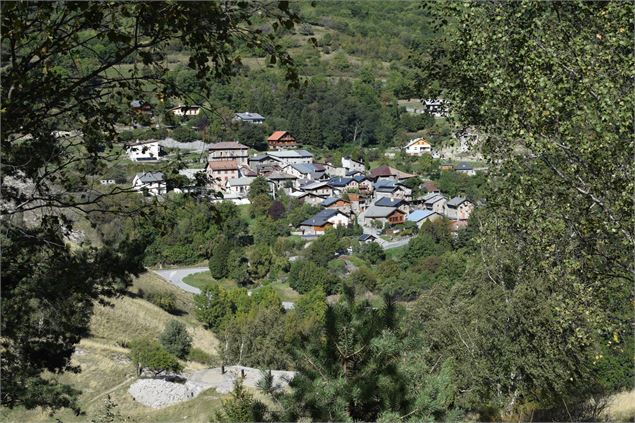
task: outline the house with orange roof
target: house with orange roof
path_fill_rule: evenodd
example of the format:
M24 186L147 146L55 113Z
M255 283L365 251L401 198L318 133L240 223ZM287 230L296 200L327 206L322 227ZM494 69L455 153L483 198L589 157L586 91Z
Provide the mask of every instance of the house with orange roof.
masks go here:
M276 149L293 148L298 146L296 139L287 131L276 131L271 134L267 140L270 149Z
M405 153L410 156L421 156L424 154L431 154L431 147L430 143L423 138L417 138L410 141L405 147Z

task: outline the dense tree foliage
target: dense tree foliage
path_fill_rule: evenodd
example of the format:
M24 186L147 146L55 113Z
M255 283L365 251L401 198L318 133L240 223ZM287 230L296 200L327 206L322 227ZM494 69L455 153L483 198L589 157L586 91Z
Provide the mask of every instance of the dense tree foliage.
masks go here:
M187 329L183 323L177 320L170 320L165 327L159 338L159 343L170 353L181 359L185 359L189 354L192 344L192 337L188 334Z
M162 373L171 372L180 372L183 368L175 356L171 354L161 345L157 342L144 339L132 341L129 346L130 350L130 358L137 369L137 375L141 375L145 370L156 376Z

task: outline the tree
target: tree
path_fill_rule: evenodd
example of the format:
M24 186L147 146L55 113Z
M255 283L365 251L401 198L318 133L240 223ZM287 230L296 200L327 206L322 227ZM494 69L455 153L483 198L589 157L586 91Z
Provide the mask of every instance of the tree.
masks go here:
M617 293L632 298L634 223L633 204L635 167L633 163L632 112L635 102L632 84L631 26L634 5L577 3L566 4L521 2L509 6L491 3L451 5L441 9L445 22L435 48L421 53L419 86L426 98L436 97L444 86L443 98L450 102L456 119L486 135L481 146L489 161L489 174L487 212L481 216L478 249L483 261L472 277L452 289L422 320L435 341L432 349L454 350L453 355L470 363L459 378L459 390L469 386L478 398L467 395L473 406L487 398L508 416L529 405L549 410L570 409L596 394L608 394L615 388L599 387L596 381L602 378L596 355L600 347L629 336L633 310L625 313L625 299L620 300ZM463 347L441 341L440 318L446 326L453 315L462 318L449 327L462 327ZM612 361L623 353L616 347L610 354Z
M371 242L367 243L364 243L360 245L358 250L358 254L362 259L367 261L372 264L376 264L381 261L385 260L385 252L379 244L375 242Z
M228 261L232 246L230 242L226 239L224 235L220 235L213 240L211 256L208 263L211 275L216 279L221 279L227 276L229 272Z
M271 189L268 182L266 178L259 176L250 184L250 186L248 198L252 201L257 197L261 195L269 195Z
M237 378L234 382L234 387L231 393L230 399L223 401L221 409L215 413L210 420L213 422L253 422L263 421L263 417L267 407L261 402L257 400L245 389L241 378Z
M321 267L311 261L301 260L297 260L292 263L289 273L289 285L301 294L305 293L317 287L320 287L330 294L338 292L340 283L339 278L330 272L325 267Z
M0 126L2 177L2 319L1 401L4 406L51 407L74 406L75 391L63 386L55 378L43 379L39 375L46 370L56 374L76 369L69 364L75 345L87 332L93 303L122 291L129 282L129 272L136 272L137 264L123 257L140 257L141 242L134 249L121 243L67 249L64 234L71 233L73 224L101 210L108 212L141 213L139 209L108 201L108 198L130 190L115 186L96 193L92 190L93 178L86 178L105 161L116 159L112 142L118 139L116 124L129 121L129 101L147 94L149 80L152 93L166 90L164 50L175 39L190 53L190 65L202 81L226 77L236 72L236 43L264 46L270 57L287 70L290 83L298 80L290 58L276 39L246 28L255 6L245 3L222 6L216 3L59 3L2 3L2 74ZM285 1L277 7L257 8L265 19L290 28L298 20ZM137 62L130 73L111 72L123 62ZM80 135L62 136L57 130L78 130ZM201 32L194 36L191 28L197 28ZM27 218L30 214L39 216L34 220Z
M201 293L194 296L195 310L195 314L197 319L205 324L208 328L217 329L225 322L227 316L232 314L235 310L235 306L229 298L225 289L217 285L203 288Z
M295 355L298 373L290 384L293 389L286 399L284 420L295 421L303 417L324 421L339 421L350 420L375 421L380 413L385 411L402 412L406 410L404 380L397 367L400 348L400 343L394 331L396 322L393 305L389 300L381 308L375 308L365 301L356 303L350 293L343 300L327 309L325 321L318 336L312 334L303 338Z
M249 261L249 272L252 277L257 280L266 277L271 267L272 257L271 251L269 246L264 244L260 244L252 247L249 251L248 257Z
M191 142L200 139L199 134L194 129L184 126L180 126L173 130L171 134L174 139L180 142Z
M162 373L169 372L179 373L184 369L174 355L170 354L165 348L155 341L151 341L143 339L130 342L130 358L137 369L137 375L141 376L145 370L156 376Z
M185 325L177 320L170 320L165 327L159 338L160 344L170 353L181 359L185 359L190 351L192 344L192 338L188 333Z

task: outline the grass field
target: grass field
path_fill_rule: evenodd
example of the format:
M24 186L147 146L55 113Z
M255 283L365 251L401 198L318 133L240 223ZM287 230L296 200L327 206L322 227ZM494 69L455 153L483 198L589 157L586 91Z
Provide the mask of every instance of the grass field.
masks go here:
M192 274L187 276L183 278L183 282L189 285L202 289L207 286L215 285L218 284L226 288L236 288L237 286L236 281L229 279L217 280L212 277L209 271L204 271L204 272Z
M111 300L109 306L96 305L91 323L91 336L80 341L73 358L73 364L81 366L81 373L67 373L55 377L61 382L69 384L82 392L78 401L85 414L76 417L71 410L64 409L52 416L40 409L29 410L19 407L13 410L0 409L0 422L39 422L60 420L66 422L85 422L95 418L99 413L108 394L117 405L117 410L121 415L121 420L128 418L138 422L168 422L181 421L206 422L220 403L220 396L212 390L202 394L194 400L157 410L152 409L135 402L127 392L128 387L136 378L135 369L127 356L128 350L122 346L133 339L142 337L157 338L169 320L174 319L184 322L193 338L193 346L212 354L216 352L218 341L214 335L195 320L191 313L193 296L177 288L151 273L145 273L135 280L127 295ZM177 316L171 315L136 295L140 288L146 293L160 291L174 293L181 313ZM205 366L192 362L183 362L186 372L197 370Z

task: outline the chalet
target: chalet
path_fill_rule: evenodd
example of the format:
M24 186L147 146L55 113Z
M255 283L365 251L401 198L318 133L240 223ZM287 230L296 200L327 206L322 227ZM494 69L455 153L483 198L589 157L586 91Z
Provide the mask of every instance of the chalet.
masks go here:
M359 191L363 193L372 193L374 188L373 184L366 176L362 175L356 175L351 177L357 182Z
M358 214L362 212L367 208L369 201L365 196L355 193L348 193L348 197L350 201L351 205L351 210Z
M327 174L331 177L342 177L346 176L347 171L345 168L341 167L336 167L331 163L327 163L323 166L325 166L325 170Z
M180 105L167 110L176 116L183 117L188 117L200 115L199 114L201 110L201 106L197 105Z
M318 206L324 201L324 197L311 192L297 191L299 192L294 192L289 195L294 198L295 198L304 203L314 206Z
M381 207L374 205L372 205L365 211L363 216L364 224L368 226L374 222L378 222L382 224L400 224L404 222L406 214L402 211L395 207Z
M239 165L245 165L249 164L249 158L248 147L240 143L233 141L227 142L219 142L211 145L208 150L208 162L217 161L222 161L233 160Z
M263 116L257 113L245 112L243 113L235 113L234 116L233 121L238 122L242 122L254 124L263 124L265 120Z
M165 194L167 190L167 185L164 179L164 174L161 172L140 172L142 173L137 173L133 180L133 189L154 196Z
M287 131L276 131L271 134L267 140L269 148L273 150L278 149L290 148L294 148L298 146L296 139Z
M454 166L454 171L458 173L464 174L470 176L474 176L476 173L472 166L464 162L462 162Z
M320 204L323 208L328 208L338 209L350 214L351 209L351 205L350 201L342 198L332 197L328 197L327 199L323 200Z
M412 200L412 190L404 186L389 179L379 179L374 185L374 197L377 199L382 197L399 198L408 201Z
M445 206L447 202L446 197L440 194L431 193L424 196L424 209L435 212L442 215L445 214Z
M410 141L405 147L405 153L410 156L421 156L425 154L431 154L431 145L425 139L421 138L417 138Z
M139 114L152 115L153 113L153 106L149 103L143 100L133 100L130 102L130 106L133 112Z
M274 160L281 164L285 165L292 164L309 163L313 163L313 155L309 152L305 150L297 149L299 150L285 150L271 151L265 154Z
M453 165L450 163L443 163L439 165L439 170L442 171L451 171L454 169L454 165Z
M322 196L327 197L333 195L333 190L327 182L320 181L316 181L301 186L300 189L305 192L310 192Z
M367 233L360 235L360 237L358 239L359 242L364 243L377 242L379 238L376 236L372 234L366 234Z
M429 221L434 221L442 218L442 215L432 211L428 210L416 210L412 212L407 216L407 221L415 223L420 228L424 222Z
M376 180L380 178L387 178L399 181L411 178L417 175L407 173L391 167L384 165L371 170L370 169L369 176L371 179Z
M326 209L322 210L312 217L306 220L299 225L303 235L323 235L327 229L333 227L348 226L351 222L350 217L342 211L335 209Z
M242 177L234 178L227 180L226 188L227 192L235 195L235 196L244 198L248 195L251 183L255 180L255 177L246 177Z
M329 185L335 190L339 192L343 192L347 190L353 190L358 188L358 183L352 178L340 177L332 178L327 181Z
M235 160L214 160L209 162L206 170L208 177L212 180L214 184L224 187L229 179L234 179L239 177L239 166Z
M354 171L365 172L366 168L364 164L360 161L355 160L350 157L342 157L341 162L341 166L346 169L347 172Z
M448 219L453 220L467 220L472 212L474 208L473 203L463 197L454 197L446 203L445 208L445 214Z
M386 207L397 208L404 212L409 212L410 208L408 203L404 199L386 197L382 197L375 201L374 205L378 207Z
M126 151L130 160L138 162L155 162L160 160L161 148L158 140L147 140L145 141L139 141L132 143L126 145Z

